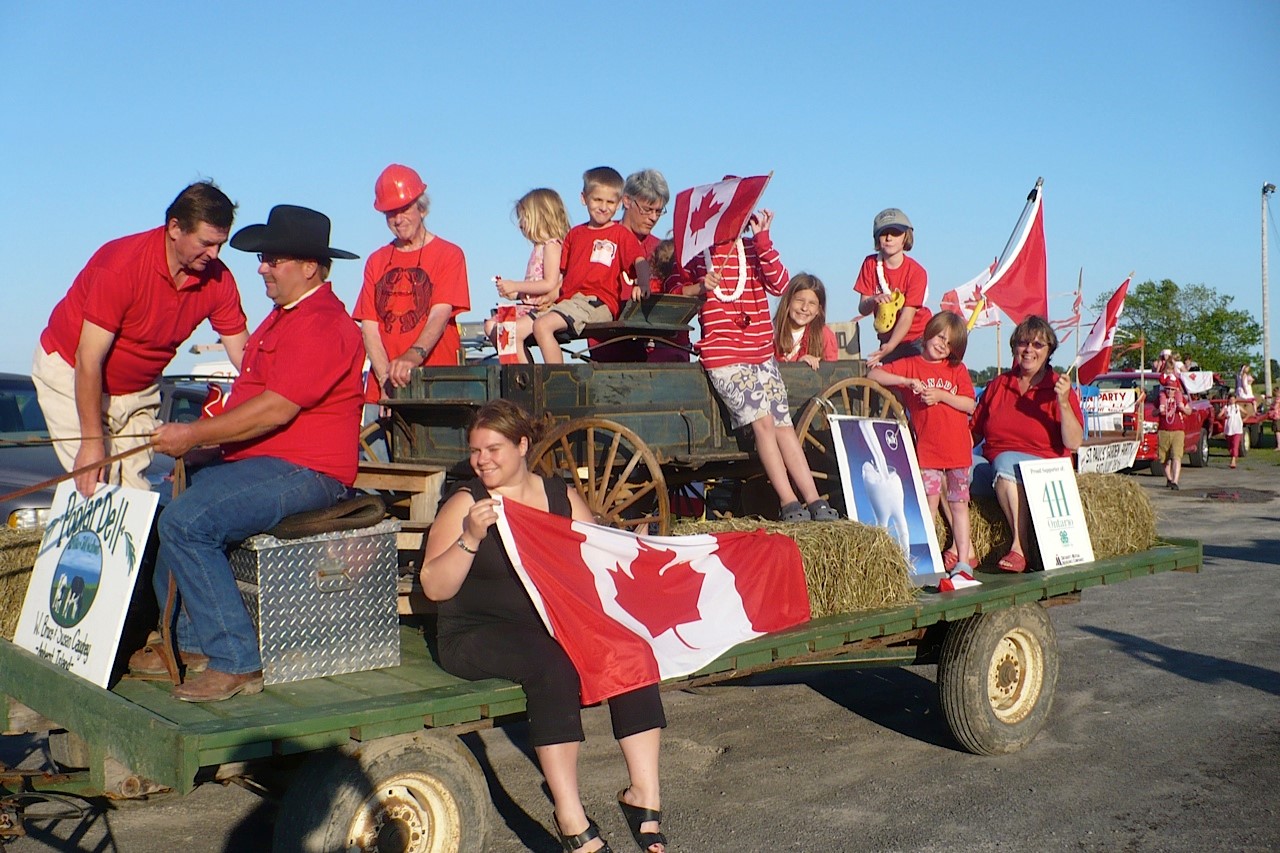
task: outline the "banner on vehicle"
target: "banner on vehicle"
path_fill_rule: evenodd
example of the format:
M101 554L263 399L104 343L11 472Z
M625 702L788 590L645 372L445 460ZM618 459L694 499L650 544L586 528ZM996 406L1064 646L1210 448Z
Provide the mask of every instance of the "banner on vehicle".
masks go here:
M1076 469L1078 473L1114 473L1133 466L1139 446L1139 441L1130 440L1081 446L1076 452L1077 458Z

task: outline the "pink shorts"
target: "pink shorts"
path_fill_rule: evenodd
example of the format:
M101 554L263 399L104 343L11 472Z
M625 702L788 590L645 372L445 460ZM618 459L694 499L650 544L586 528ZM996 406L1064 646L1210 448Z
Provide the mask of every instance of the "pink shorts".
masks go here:
M921 469L921 476L927 496L942 494L944 477L946 485L945 498L949 503L968 502L970 498L970 468L955 468L953 469Z

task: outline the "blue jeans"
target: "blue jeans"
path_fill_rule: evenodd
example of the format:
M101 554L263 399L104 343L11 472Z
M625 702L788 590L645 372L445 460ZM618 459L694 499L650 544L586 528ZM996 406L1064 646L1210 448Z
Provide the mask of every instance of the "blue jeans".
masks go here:
M332 506L344 497L347 488L333 478L278 458L260 457L209 466L194 473L190 486L170 503L161 514L158 525L159 540L154 589L163 612L171 574L176 581L180 604L177 617L178 646L184 651L208 654L212 669L237 675L262 669L256 633L231 572L227 551L234 544L273 527L286 516Z
M974 455L971 473L971 495L991 497L995 495L994 483L995 479L1005 479L1019 484L1023 481L1016 465L1021 462L1038 460L1042 458L1032 454L1014 451L1006 451L997 455L993 461L988 462L984 457Z

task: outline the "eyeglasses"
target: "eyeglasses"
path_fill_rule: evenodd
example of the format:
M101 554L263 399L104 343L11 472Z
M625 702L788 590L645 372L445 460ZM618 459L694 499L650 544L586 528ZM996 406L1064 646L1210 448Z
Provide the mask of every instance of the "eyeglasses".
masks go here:
M1038 340L1031 341L1025 340L1017 340L1013 342L1013 347L1017 349L1025 348L1029 348L1037 351L1045 349L1048 346L1046 342Z
M295 258L284 256L279 256L266 253L257 253L257 259L261 264L265 264L273 269L284 263L296 260Z
M641 216L659 219L666 213L666 207L662 206L654 206L646 205L639 201L633 199L634 207Z

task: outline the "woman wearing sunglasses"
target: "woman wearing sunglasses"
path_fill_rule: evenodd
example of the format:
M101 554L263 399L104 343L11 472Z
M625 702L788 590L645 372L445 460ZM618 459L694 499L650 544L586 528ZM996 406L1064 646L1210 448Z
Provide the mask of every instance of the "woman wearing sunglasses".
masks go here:
M1011 336L1012 368L989 383L979 400L971 424L975 445L981 441L983 460L975 467L972 481L975 495L989 482L1011 530L1012 548L996 564L1002 571L1025 572L1031 536L1031 520L1026 496L1017 467L1018 463L1036 459L1068 457L1083 440L1083 417L1078 394L1074 392L1068 375L1054 372L1049 362L1059 343L1055 331L1044 318L1030 315L1018 325Z

